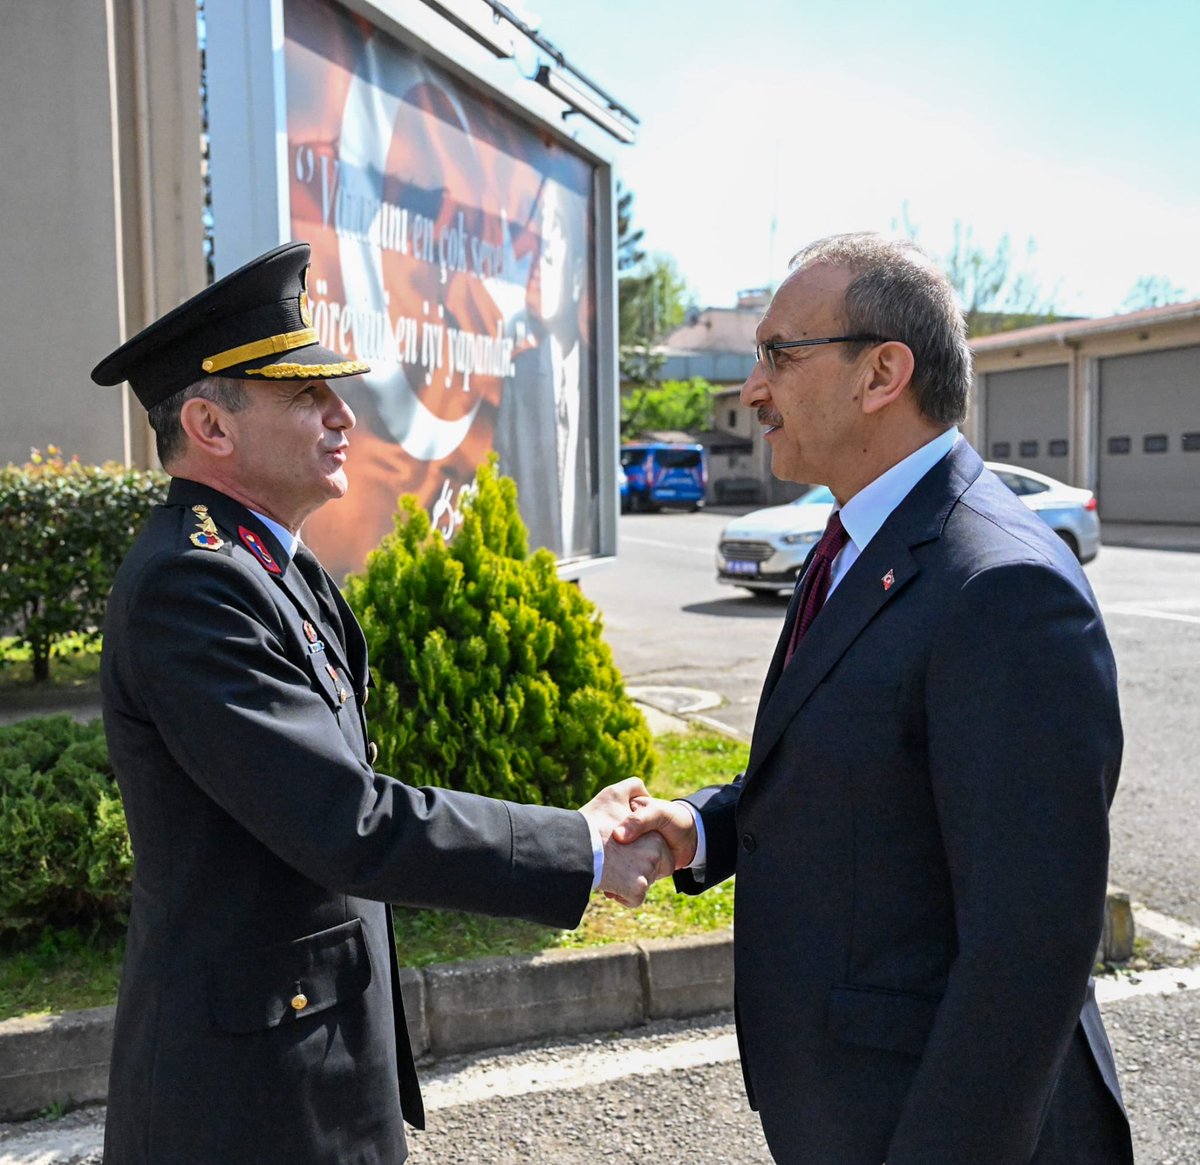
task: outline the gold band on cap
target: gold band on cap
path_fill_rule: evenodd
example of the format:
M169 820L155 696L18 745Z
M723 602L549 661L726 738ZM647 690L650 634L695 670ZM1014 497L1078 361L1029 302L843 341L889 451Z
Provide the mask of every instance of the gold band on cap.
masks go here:
M215 373L229 367L266 356L285 352L314 343L319 339L316 330L310 327L283 334L275 335L218 353L203 360L201 365L204 373Z
M294 379L298 378L319 379L365 373L370 371L370 364L360 361L348 361L334 364L312 364L280 363L256 369L247 369L244 375L280 379Z

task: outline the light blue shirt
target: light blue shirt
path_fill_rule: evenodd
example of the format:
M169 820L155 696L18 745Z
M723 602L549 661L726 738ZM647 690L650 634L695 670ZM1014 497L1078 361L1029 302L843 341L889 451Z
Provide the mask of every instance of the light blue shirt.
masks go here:
M250 510L254 515L273 533L290 558L294 555L296 547L299 542L299 537L277 522L256 511Z
M957 429L952 427L921 447L889 469L853 496L840 510L842 523L849 538L832 563L829 594L835 589L888 518L918 483L962 438ZM702 878L706 864L706 843L703 823L698 811L689 802L684 802L693 815L697 832L697 847L694 859L688 868Z

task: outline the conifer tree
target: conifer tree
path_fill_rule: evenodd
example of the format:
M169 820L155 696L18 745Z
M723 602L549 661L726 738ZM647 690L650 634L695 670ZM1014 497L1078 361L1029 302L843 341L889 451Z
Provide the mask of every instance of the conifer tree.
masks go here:
M413 785L433 784L524 802L577 807L607 783L632 775L647 777L653 765L652 738L639 711L628 697L601 630L599 612L574 584L559 579L553 555L542 549L529 554L527 532L518 512L515 482L496 473L494 457L478 471L475 493L463 504L463 524L449 545L432 527L429 516L412 494L401 498L394 529L369 556L363 572L348 579L346 595L366 634L375 683L369 709L372 736L379 748L378 768Z

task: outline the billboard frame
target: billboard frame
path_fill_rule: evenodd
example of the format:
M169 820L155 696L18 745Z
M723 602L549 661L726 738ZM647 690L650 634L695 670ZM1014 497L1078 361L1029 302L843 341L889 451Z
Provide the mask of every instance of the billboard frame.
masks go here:
M619 448L614 142L550 91L526 74L517 60L498 57L423 0L324 0L329 6L360 17L445 72L473 88L534 132L547 132L592 168L594 185L595 358L597 387L595 453L599 481L597 553L559 563L562 577L574 578L616 559L618 504L616 477ZM219 279L250 258L291 238L284 34L284 0L204 0L214 272ZM492 11L479 0L480 11Z

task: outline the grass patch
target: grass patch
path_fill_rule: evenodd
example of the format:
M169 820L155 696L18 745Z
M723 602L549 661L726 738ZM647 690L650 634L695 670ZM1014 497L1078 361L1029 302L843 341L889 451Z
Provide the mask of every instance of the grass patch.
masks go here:
M732 925L733 885L731 880L699 896L677 895L668 879L654 885L641 909L629 910L598 895L593 898L577 931L564 931L525 922L449 911L428 911L397 907L395 913L397 944L402 965L416 966L501 955L530 954L553 948L572 949L711 931ZM0 946L0 1019L111 1004L115 1002L125 939L48 931L20 946ZM651 791L660 796L676 796L709 784L725 783L746 766L748 746L708 731L694 730L688 733L655 738L659 774L650 782Z
M11 692L22 690L41 693L92 686L96 683L99 671L101 644L99 637L88 640L78 634L72 634L55 643L51 651L49 680L41 684L34 684L32 670L31 649L12 637L0 637L0 691Z
M0 1019L109 1005L115 1002L125 947L124 936L83 935L76 932L46 930L38 938L0 947Z
M559 930L517 920L501 919L448 911L395 909L397 944L402 962L410 966L502 955L527 954L554 948L576 949L616 942L627 942L711 931L733 925L733 884L731 880L698 896L677 895L668 879L652 887L643 906L633 911L598 895L593 897L578 930ZM746 766L749 746L708 730L695 730L655 738L659 772L648 784L654 794L664 797L677 797L708 785L728 782Z

